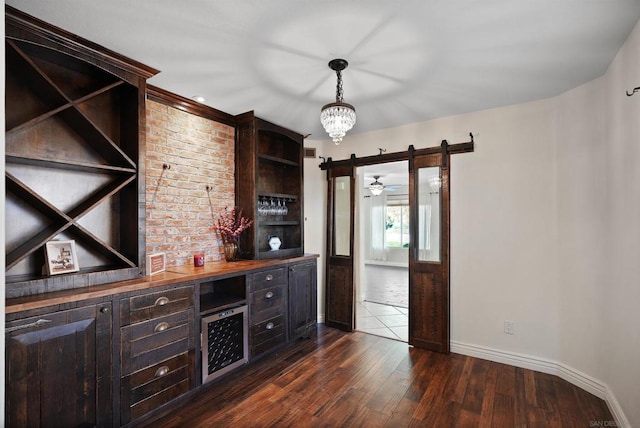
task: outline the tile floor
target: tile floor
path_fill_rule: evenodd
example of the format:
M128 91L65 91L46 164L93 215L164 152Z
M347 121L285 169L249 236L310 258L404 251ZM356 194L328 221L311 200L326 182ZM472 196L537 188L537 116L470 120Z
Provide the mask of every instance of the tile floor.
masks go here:
M355 329L363 332L406 342L408 342L408 309L401 307L363 301L356 304L356 324Z

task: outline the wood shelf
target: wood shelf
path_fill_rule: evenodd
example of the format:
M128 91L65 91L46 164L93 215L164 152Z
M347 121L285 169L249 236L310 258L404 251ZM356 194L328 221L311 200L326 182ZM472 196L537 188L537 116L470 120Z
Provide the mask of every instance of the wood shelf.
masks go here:
M209 313L221 311L226 309L243 305L247 303L246 299L240 299L230 296L219 298L212 296L201 296L200 301L200 314L204 315Z
M247 303L246 286L246 279L244 275L239 275L226 278L214 279L210 278L198 284L200 299L200 312L201 314L224 310L225 309Z
M284 221L272 220L259 220L258 223L262 226L299 226L301 222L297 221L290 221L282 220Z
M144 270L145 232L144 209L144 176L140 175L138 163L144 155L144 96L147 79L157 71L24 14L8 6L5 12L6 89L5 106L6 220L12 227L7 230L5 243L6 265L7 298L47 292L55 282L57 289L74 288L135 278ZM41 272L46 242L58 239L75 239L81 271L49 278Z
M259 254L261 259L280 258L290 257L295 255L302 254L302 247L294 247L292 248L281 248L277 250L260 251Z
M273 198L286 199L290 199L295 201L298 200L298 195L291 194L275 193L259 192L258 195L259 198Z
M258 155L258 159L272 162L286 166L291 166L298 167L299 163L285 159L267 155Z
M138 173L135 168L131 168L83 162L71 161L62 161L43 158L31 157L19 155L13 155L7 153L5 157L7 164L18 164L58 169L91 172L100 172L117 174L119 173L134 174Z

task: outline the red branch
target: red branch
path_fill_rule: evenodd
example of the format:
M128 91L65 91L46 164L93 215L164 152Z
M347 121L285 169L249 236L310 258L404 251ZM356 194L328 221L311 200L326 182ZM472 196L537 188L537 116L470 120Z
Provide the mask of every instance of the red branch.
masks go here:
M214 229L220 234L224 243L237 243L239 235L245 230L252 226L254 220L250 220L243 216L243 210L235 205L230 211L226 206L224 213L219 216L217 220L217 225L214 225Z

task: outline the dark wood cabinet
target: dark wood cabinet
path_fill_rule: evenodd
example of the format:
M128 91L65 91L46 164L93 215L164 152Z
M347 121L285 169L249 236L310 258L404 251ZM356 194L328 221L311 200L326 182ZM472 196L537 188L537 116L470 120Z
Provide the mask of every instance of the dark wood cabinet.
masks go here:
M5 334L6 342L6 383L5 422L7 427L83 426L110 426L112 422L112 322L111 301L91 304L81 303L78 307L62 310L57 307L23 313L10 314L7 318Z
M288 277L289 327L289 334L290 340L301 337L308 337L311 331L315 328L317 320L317 263L315 261L292 264L289 267Z
M6 148L6 195L5 208L7 231L5 242L7 297L17 297L138 277L143 267L145 239L144 217L144 128L146 79L154 75L157 71L6 6L6 96L5 100ZM50 240L75 240L80 272L47 277L44 246Z
M121 377L120 400L121 404L120 423L125 424L140 417L183 394L195 387L195 355L196 351L195 334L195 303L194 286L190 284L175 284L169 288L127 295L120 299L120 331Z
M240 254L241 258L256 259L281 258L301 255L303 251L303 139L302 135L256 117L250 112L237 116L235 160L236 180L236 205L242 208L247 216L255 220L254 227L242 234L240 242ZM281 247L275 251L270 248L269 241L274 235L281 240Z
M6 319L6 395L5 418L8 426L118 426L135 424L150 413L201 385L198 375L202 370L200 331L199 326L204 317L239 307L247 311L247 324L240 333L248 335L248 362L280 349L290 341L310 334L316 324L316 258L308 255L291 259L209 264L204 268L184 267L181 272L168 272L143 279L56 293L8 300Z
M248 275L249 305L249 336L250 356L255 357L271 350L287 341L287 273L286 266L257 272Z

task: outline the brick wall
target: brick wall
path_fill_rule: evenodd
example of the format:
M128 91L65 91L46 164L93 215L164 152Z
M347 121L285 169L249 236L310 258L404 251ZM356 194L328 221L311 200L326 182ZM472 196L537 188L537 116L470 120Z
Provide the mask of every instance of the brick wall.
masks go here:
M234 128L229 126L182 111L147 99L146 192L146 254L166 252L167 266L178 266L193 263L193 253L204 252L206 261L222 260L221 241L212 227L214 218L227 206L234 206ZM169 165L170 169L163 169L163 164ZM207 193L206 186L211 186L212 190Z

